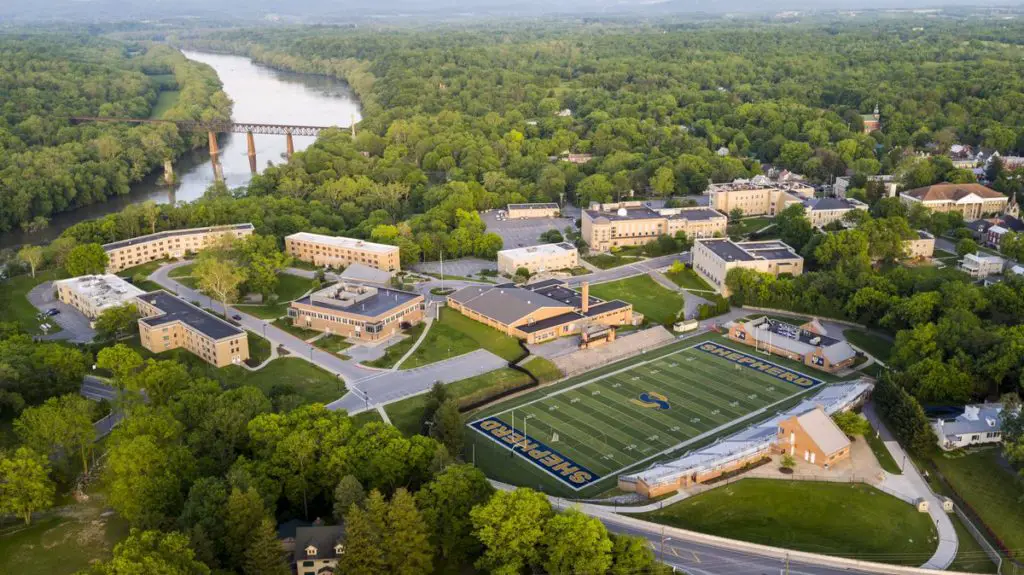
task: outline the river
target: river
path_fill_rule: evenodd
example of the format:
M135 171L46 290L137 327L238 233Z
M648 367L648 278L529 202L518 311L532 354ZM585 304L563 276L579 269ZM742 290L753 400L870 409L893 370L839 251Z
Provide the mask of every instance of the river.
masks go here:
M183 52L189 59L208 64L216 70L226 93L233 101L232 118L237 122L270 123L274 124L350 126L353 118L360 120L358 100L343 81L328 77L278 71L256 64L247 57L188 51ZM214 179L208 151L204 149L185 154L173 165L179 182L172 188L161 183L162 173L160 169L132 187L129 194L109 198L106 202L87 206L71 211L53 215L46 229L32 234L17 230L0 235L0 248L15 246L26 243L47 243L73 224L119 211L128 205L153 200L158 203L189 202L201 197ZM230 187L244 186L251 178L245 134L224 134L219 137L220 157L225 183ZM285 136L255 135L258 170L262 170L269 163L283 163L286 149ZM316 138L295 136L294 141L295 151L307 148Z

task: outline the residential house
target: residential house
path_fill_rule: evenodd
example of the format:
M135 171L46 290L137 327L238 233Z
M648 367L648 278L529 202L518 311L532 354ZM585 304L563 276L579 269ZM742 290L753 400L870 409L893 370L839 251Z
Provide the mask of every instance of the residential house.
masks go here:
M932 423L940 448L948 451L966 447L997 443L1002 442L1002 421L1001 417L1004 406L998 403L965 405L963 414L948 420L941 417Z
M1001 274L1005 265L1005 260L997 256L987 255L979 252L974 254L968 254L961 260L959 268L974 278L979 279L983 279L992 275Z
M345 554L345 526L322 526L301 526L295 530L294 557L295 575L321 575L337 573L339 560Z

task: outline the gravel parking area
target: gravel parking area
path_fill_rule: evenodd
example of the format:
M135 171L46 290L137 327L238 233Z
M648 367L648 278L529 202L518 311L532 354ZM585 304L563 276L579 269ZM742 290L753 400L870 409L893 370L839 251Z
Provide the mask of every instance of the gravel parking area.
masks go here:
M90 326L90 321L76 309L69 305L62 303L56 298L52 282L45 282L28 291L27 298L32 305L42 312L52 308L58 309L61 313L48 319L48 323L57 323L64 331L48 336L43 336L42 339L62 339L82 343L89 342L95 337L95 332Z
M539 238L542 233L552 229L556 229L563 232L566 227L574 227L574 220L570 218L546 218L501 220L497 220L497 210L485 213L481 213L481 217L487 225L487 231L496 233L501 236L504 241L504 249L514 248L535 245L541 243Z

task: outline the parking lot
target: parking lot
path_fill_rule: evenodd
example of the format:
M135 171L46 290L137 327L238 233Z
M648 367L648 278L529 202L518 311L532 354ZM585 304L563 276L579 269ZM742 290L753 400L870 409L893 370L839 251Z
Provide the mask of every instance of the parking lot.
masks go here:
M90 321L81 313L71 306L61 302L56 298L52 282L45 282L33 288L27 295L27 300L42 313L52 308L58 310L59 314L41 320L52 325L57 324L63 330L51 336L43 336L43 339L62 339L82 343L91 341L95 335L95 331L90 326Z
M501 236L504 241L504 249L523 247L541 243L540 236L545 231L556 229L564 233L565 227L574 227L574 220L570 218L546 218L503 220L498 220L498 210L493 210L485 213L481 213L481 217L487 225L487 231L496 233Z
M469 277L477 274L484 270L492 270L496 271L497 267L495 262L476 258L462 258L454 260L446 260L443 264L444 275L453 276ZM412 269L419 272L441 274L442 266L439 261L432 261L413 264Z

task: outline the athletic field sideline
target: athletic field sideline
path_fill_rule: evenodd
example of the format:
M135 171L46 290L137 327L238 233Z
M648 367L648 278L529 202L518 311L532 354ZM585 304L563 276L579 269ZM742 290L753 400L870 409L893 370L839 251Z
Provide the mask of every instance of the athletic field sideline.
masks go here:
M681 444L712 434L761 409L781 402L821 382L819 377L780 364L750 348L721 341L703 341L658 358L564 388L528 402L472 421L469 426L501 447L530 462L576 491L676 448Z

